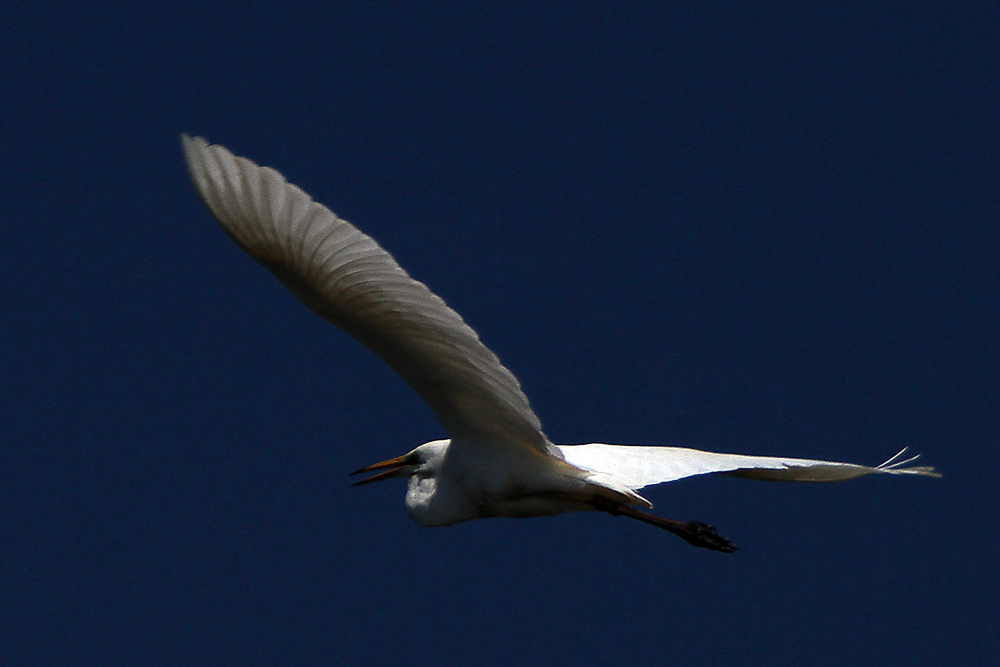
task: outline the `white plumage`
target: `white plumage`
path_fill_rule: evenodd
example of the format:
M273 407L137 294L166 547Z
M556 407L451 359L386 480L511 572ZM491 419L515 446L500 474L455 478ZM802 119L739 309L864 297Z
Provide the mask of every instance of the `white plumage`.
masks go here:
M182 141L191 177L203 202L237 244L272 272L314 312L342 328L388 363L430 406L452 438L425 443L405 455L357 471L383 471L358 483L399 476L410 476L406 505L410 516L421 526L442 526L478 517L551 515L569 511L596 510L629 516L672 531L693 545L730 552L736 548L705 523L673 521L638 509L653 506L635 491L646 486L702 474L721 473L758 479L820 482L850 479L873 473L938 476L930 467L903 467L917 457L899 461L903 452L877 467L814 460L715 453L685 448L598 444L554 445L547 439L518 382L458 314L420 282L412 279L378 243L316 202L274 170L234 155L224 148L184 134Z

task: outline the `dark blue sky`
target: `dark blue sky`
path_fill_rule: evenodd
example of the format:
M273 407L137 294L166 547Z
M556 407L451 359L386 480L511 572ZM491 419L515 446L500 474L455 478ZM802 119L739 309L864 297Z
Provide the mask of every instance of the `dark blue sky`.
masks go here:
M576 664L901 665L984 664L998 657L1000 506L997 501L1000 155L1000 32L997 12L968 3L837 3L836 8L761 8L758 3L652 8L643 3L186 3L49 3L7 9L2 24L0 135L4 153L0 278L0 663L7 665L533 665ZM722 478L692 479L648 490L660 514L711 522L743 549L734 555L712 554L637 522L596 515L473 522L446 529L420 529L404 515L402 482L351 489L346 472L446 435L414 393L365 349L306 310L223 234L199 203L184 171L178 133L201 134L286 176L373 236L464 316L521 380L550 437L559 442L683 444L717 450L877 463L907 445L945 473L944 479L869 478L832 486L777 485Z

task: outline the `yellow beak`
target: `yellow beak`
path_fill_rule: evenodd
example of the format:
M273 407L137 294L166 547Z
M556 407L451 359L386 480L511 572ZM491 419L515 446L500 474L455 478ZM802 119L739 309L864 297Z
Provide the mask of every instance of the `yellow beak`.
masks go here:
M396 477L409 475L409 471L406 470L406 466L411 465L407 454L381 462L370 465L350 473L352 475L378 470L389 469L354 483L352 486L362 485L381 480Z

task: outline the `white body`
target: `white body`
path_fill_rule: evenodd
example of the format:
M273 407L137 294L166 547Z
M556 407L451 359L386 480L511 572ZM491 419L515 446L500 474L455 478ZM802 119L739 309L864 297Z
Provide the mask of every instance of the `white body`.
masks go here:
M938 476L930 467L903 467L913 459L901 459L905 449L881 465L872 466L804 459L718 453L680 447L615 445L598 443L555 446L562 457L541 455L527 448L512 448L486 442L474 443L463 439L453 448L451 440L437 440L413 450L427 458L410 473L406 504L408 514L421 526L444 526L475 518L495 516L514 517L547 516L566 512L596 510L590 501L596 496L630 505L651 508L653 504L635 492L644 487L697 475L720 473L754 479L776 481L827 482L848 480L874 473Z
M706 473L725 473L752 478L799 481L837 481L874 473L936 475L930 467L908 467L896 457L877 467L814 460L712 453L683 448L596 444L555 446L547 439L517 380L459 316L423 284L411 278L374 240L339 218L273 169L261 167L203 139L182 137L188 167L200 197L225 230L249 254L275 274L307 307L340 327L381 357L421 395L453 438L424 444L402 457L364 469L394 468L369 479L409 475L406 505L410 516L420 525L441 527L472 518L494 516L525 517L616 506L652 507L635 492L645 486Z

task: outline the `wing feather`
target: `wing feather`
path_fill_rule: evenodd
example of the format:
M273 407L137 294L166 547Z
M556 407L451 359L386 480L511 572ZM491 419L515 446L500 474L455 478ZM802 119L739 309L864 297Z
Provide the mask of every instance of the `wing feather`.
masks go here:
M276 170L258 165L200 137L181 136L190 175L204 204L238 245L277 276L302 301L317 314L345 330L387 362L422 397L453 437L484 436L515 441L548 453L547 441L517 379L482 342L461 317L423 284L413 279L372 239L291 184Z
M557 445L567 463L610 477L633 490L656 484L669 482L691 476L715 473L727 473L735 476L764 480L818 482L842 481L874 473L921 475L939 477L932 467L919 466L903 467L918 457L899 460L906 449L879 466L866 466L856 464L793 458L718 453L678 447L612 445L595 443L583 445Z

